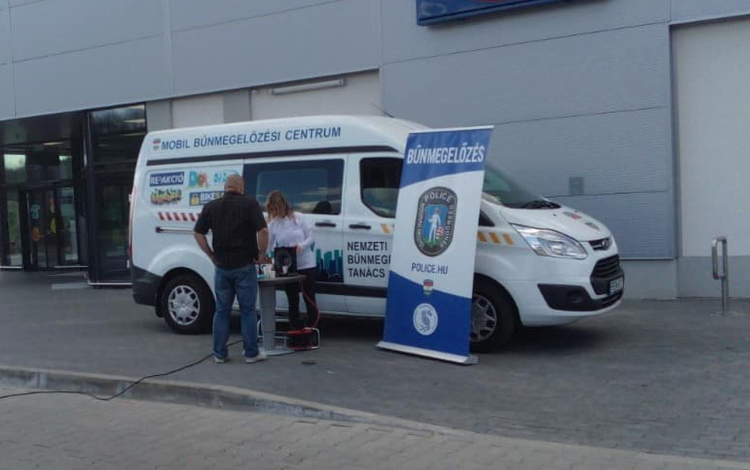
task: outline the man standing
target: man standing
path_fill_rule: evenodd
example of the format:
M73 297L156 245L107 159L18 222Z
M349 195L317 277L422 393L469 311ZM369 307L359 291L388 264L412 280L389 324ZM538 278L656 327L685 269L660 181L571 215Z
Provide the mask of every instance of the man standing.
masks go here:
M194 235L198 244L215 265L216 312L213 321L213 354L216 363L225 363L228 359L227 343L230 327L230 312L236 295L240 308L245 363L254 363L266 359L266 354L257 347L257 319L255 308L258 286L255 264L260 253L266 253L268 241L268 229L258 203L255 199L244 197L244 179L237 175L231 175L226 179L224 196L205 205L194 227ZM210 229L213 233L212 248L209 246L206 235Z

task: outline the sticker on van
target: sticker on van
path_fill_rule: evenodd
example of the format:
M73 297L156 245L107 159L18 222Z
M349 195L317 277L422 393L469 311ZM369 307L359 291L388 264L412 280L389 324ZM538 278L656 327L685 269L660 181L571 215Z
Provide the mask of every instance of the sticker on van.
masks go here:
M189 206L202 206L213 200L223 197L224 191L202 191L200 192L191 192L189 195Z
M149 186L153 187L158 186L171 186L182 185L184 182L184 172L170 172L168 173L161 173L151 174L149 178Z
M170 188L168 189L154 189L151 193L150 199L152 204L156 205L175 204L182 200L182 191L179 189Z

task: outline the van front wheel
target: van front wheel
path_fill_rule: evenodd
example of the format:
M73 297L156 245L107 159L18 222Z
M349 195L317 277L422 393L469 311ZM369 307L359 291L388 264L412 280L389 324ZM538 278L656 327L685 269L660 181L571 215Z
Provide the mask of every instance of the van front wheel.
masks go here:
M472 297L472 305L470 338L472 351L485 352L497 349L509 341L516 329L518 315L516 306L508 294L502 289L487 280L475 278L474 289Z
M174 331L181 334L202 334L210 331L214 314L214 298L209 288L197 275L184 273L176 275L169 280L162 291L160 299L160 308L167 325Z

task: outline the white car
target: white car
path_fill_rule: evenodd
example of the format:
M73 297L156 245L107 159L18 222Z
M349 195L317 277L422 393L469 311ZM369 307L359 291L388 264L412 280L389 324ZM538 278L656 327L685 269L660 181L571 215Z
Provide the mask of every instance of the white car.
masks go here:
M131 208L131 269L135 302L155 306L156 314L178 333L209 332L214 312L213 265L196 245L191 232L203 204L222 195L226 176L237 173L245 178L246 194L257 198L262 207L270 190L281 189L314 228L318 272L317 304L325 315L384 316L396 205L404 150L409 131L425 129L422 125L386 117L317 116L250 122L152 132L144 140L136 167ZM487 350L506 343L518 326L560 325L611 310L619 304L625 283L614 238L605 225L582 213L543 198L521 187L499 169L487 164L477 238L471 330L471 341L475 350ZM285 297L279 294L278 303L282 311L286 305Z

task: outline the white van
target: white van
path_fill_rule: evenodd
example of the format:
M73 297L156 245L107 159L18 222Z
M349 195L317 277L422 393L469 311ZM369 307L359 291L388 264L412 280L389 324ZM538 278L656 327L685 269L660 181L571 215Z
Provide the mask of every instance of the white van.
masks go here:
M315 254L319 270L317 302L321 311L329 315L383 316L403 153L409 131L426 128L420 124L384 117L320 116L250 122L152 132L144 139L136 168L131 207L130 240L133 292L136 303L155 306L156 313L177 333L209 332L214 311L213 266L195 242L191 232L203 205L221 196L227 175L238 174L244 176L247 195L255 197L263 207L267 193L280 188L315 229ZM506 342L518 326L560 325L611 310L619 304L625 286L616 244L608 228L585 214L550 201L519 186L495 166L487 164L477 239L471 333L474 350L487 350ZM287 306L284 295L277 296L281 311Z

